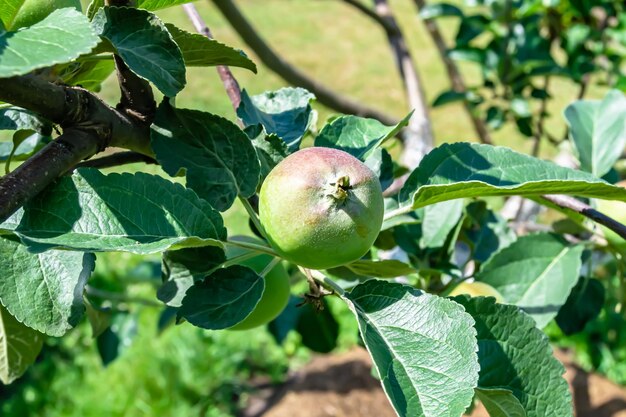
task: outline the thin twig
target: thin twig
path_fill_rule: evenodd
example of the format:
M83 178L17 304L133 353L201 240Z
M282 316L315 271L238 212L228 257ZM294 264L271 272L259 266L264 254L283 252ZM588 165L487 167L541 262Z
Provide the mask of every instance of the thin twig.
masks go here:
M227 240L222 244L229 245L239 247L261 253L264 253L275 257L279 257L278 253L275 252L271 247L252 243L234 240Z
M81 130L69 128L60 137L50 143L14 170L0 179L0 224L4 221L29 200L41 192L54 180L66 172L82 160L98 152L98 140L90 133Z
M590 206L573 197L565 195L542 195L541 198L563 208L570 209L586 217L595 222L603 225L612 230L625 239L626 239L626 225L623 224L600 212L594 209ZM409 213L415 210L413 208L410 204L385 213L384 219L387 220L396 216Z
M626 225L623 224L600 212L588 205L572 197L560 195L543 195L542 198L561 207L569 209L581 214L586 217L600 224L605 226L616 233L623 238L626 239Z
M251 204L249 200L243 197L239 197L240 201L244 207L247 213L255 227L262 236L266 238L265 230L262 225L258 216L257 212Z
M228 67L224 65L218 65L217 70L218 74L222 82L233 107L236 112L241 100L241 92L239 84ZM193 3L189 3L182 5L188 17L194 26L196 31L208 38L213 39L212 33L198 12Z

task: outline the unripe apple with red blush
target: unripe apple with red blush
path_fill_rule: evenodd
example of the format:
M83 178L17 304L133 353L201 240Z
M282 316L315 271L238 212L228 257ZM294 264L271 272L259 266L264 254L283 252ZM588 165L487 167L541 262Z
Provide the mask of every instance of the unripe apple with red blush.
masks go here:
M321 147L314 147L300 150L290 155L278 164L268 175L262 185L259 196L259 213L261 222L269 242L275 251L286 260L310 269L328 269L355 261L367 253L380 231L383 219L384 207L382 191L378 177L361 161L344 151Z

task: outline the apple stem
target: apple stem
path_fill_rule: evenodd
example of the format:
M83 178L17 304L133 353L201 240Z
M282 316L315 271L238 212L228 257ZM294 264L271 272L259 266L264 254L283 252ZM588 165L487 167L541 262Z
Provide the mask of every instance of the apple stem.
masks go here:
M281 260L281 258L274 258L259 274L262 278L266 278L265 277Z
M224 244L239 247L253 251L259 253L264 253L276 257L280 257L279 254L274 251L271 247L258 244L251 243L231 240L223 241L221 242Z
M255 257L260 255L257 252L251 251L250 252L241 254L228 259L222 263L211 269L206 275L210 275L220 268L226 268L235 265L239 264L244 261Z
M264 228L261 223L257 213L246 198L239 196L241 202L257 230L261 233L264 238L267 239L267 236Z
M298 268L307 276L307 280L310 284L311 280L312 280L317 282L318 286L321 285L326 287L334 291L338 296L343 296L345 292L341 286L340 286L320 271L318 270L312 270L301 267Z

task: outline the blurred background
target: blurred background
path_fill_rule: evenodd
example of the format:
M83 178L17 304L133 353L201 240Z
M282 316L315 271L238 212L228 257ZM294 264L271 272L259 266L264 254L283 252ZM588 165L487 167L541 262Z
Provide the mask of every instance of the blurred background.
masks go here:
M275 334L262 327L247 331L210 332L188 325L174 326L174 314L156 300L155 293L161 282L161 259L113 253L100 254L87 293L92 304L108 313L91 311L106 329L97 339L87 319L63 339L48 338L42 354L26 375L8 387L0 385L0 415L13 417L166 416L196 416L219 417L241 415L267 387L288 380L319 352L332 351L336 359L357 352L344 369L364 392L381 392L369 384L369 368L361 369L354 363L363 363L362 351L354 351L359 342L356 324L346 307L329 299L328 315L314 316L315 325L327 330L328 340L311 342L305 332L290 332L278 342ZM564 75L553 68L541 72L536 65L526 72L533 87L513 98L505 92L517 95L513 81L498 97L499 86L490 87L487 71L470 58L455 61L472 96L450 94L451 84L446 67L413 0L392 0L388 2L421 78L435 143L479 140L465 106L469 105L484 120L493 143L553 159L563 148L562 137L566 127L562 110L578 97L601 99L608 90L620 86L621 62L606 61L607 68L575 71L588 56L579 57L576 64L555 45L550 61L570 72ZM298 69L337 92L400 120L411 107L383 26L345 0L238 0L236 4L272 48ZM547 330L555 345L577 349L569 359L581 370L599 372L615 383L626 384L626 328L623 316L612 310L620 295L608 293L606 309L579 334L566 337L553 322ZM544 18L548 6L561 11L562 30L573 32L562 40L573 48L610 27L626 42L624 10L615 11L622 19L602 27L593 26L603 17L592 17L592 7L603 2L567 1L527 1L514 4L532 9L525 16ZM258 65L258 75L238 68L231 69L242 88L252 95L290 85L261 62L211 1L196 1L195 5L217 40L245 51ZM188 68L188 86L177 98L177 106L200 109L235 120L235 113L214 68ZM474 31L470 20L460 29L460 20L451 8L435 19L448 47L463 46L460 34ZM230 235L251 234L243 208L236 204L224 216ZM191 32L195 29L180 6L156 13L165 21ZM497 11L497 2L450 2L468 15ZM115 76L109 76L102 88L102 97L113 105L118 99ZM319 126L338 112L315 101ZM532 128L540 117L546 138L536 150ZM141 170L160 174L159 167L139 165L125 166L116 170ZM579 24L591 27L591 33L580 27L572 31L578 10L587 10ZM474 43L489 45L490 37L478 31ZM519 63L514 61L511 68L499 68L500 72L514 71ZM367 414L353 405L354 416ZM550 39L549 26L540 35ZM328 411L328 415L342 415L337 409ZM541 50L529 40L528 49ZM305 289L294 285L294 295ZM361 3L373 10L370 0ZM531 28L533 19L523 24ZM617 277L616 270L606 274ZM530 133L524 123L532 125ZM376 410L378 417L386 411Z

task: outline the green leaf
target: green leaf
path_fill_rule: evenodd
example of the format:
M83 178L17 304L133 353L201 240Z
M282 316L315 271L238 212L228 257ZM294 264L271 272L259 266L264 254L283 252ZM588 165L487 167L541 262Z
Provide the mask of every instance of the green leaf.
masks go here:
M287 305L277 317L268 324L267 329L275 340L277 344L281 345L287 337L290 331L295 330L301 310L299 307L303 307L305 306L300 306L302 299L291 294Z
M275 134L286 142L291 152L298 150L302 138L308 130L312 120L312 110L310 102L315 96L303 88L289 88L280 89L276 91L268 91L262 94L250 97L244 89L241 95L241 102L236 113L246 126L261 124L269 134Z
M496 32L499 28L494 24L492 19L480 13L477 14L463 17L460 22L455 40L457 46L466 46L468 45L485 31L496 26ZM487 47L483 47L487 54L497 48L499 53L501 53L499 49L500 37L503 35L496 35L496 40L488 44ZM474 48L479 50L482 48Z
M42 334L28 327L21 323L4 308L0 304L0 380L3 384L8 385L18 378L23 375L27 368L34 363L43 345L44 338Z
M572 401L567 382L562 377L564 369L560 362L554 358L547 338L535 325L535 321L515 306L495 303L495 299L491 297L477 297L460 296L453 298L474 318L478 342L478 354L480 366L480 377L478 383L479 389L498 389L511 391L522 405L528 417L544 417L549 416L572 417Z
M303 345L314 352L321 353L328 353L337 347L339 335L339 324L333 315L326 298L321 300L322 306L319 310L310 303L302 304L302 298L291 295L287 307L272 321L268 325L268 330L272 335L278 344L282 344L292 330L296 331L300 334L302 346Z
M109 40L119 55L132 71L141 77L150 81L165 95L173 98L186 84L184 59L182 53L165 26L156 15L146 11L133 8L121 7L104 7L95 15L92 23L94 28L99 35Z
M259 180L260 168L256 153L249 139L241 129L227 119L208 113L195 110L173 108L168 102L164 101L158 108L151 134L152 145L157 159L167 173L175 177L182 169L186 171L187 186L197 192L199 196L210 202L212 206L221 211L228 209L239 195L246 198L254 194Z
M19 107L12 106L10 107L0 109L0 130L32 130L45 135L50 135L52 130L51 123L30 111Z
M478 48L465 47L467 48L458 47L448 51L447 54L450 58L456 61L464 61L477 63L482 65L485 60L485 50Z
M381 231L384 231L400 225L407 224L412 224L419 223L422 221L417 217L415 212L405 213L391 216L387 216L387 213L392 213L399 209L398 202L393 198L384 198L385 211L385 215L383 223L381 227ZM420 228L421 231L421 225Z
M400 417L422 417L460 416L471 402L478 378L477 347L473 320L461 307L452 301L422 292L411 287L379 280L370 280L356 286L344 299L356 315L363 340L372 357L387 396Z
M109 310L102 309L95 306L85 298L84 303L86 310L86 314L92 330L92 338L97 338L108 329L111 324L111 314Z
M157 298L168 305L175 307L180 307L183 298L188 289L197 281L201 280L215 268L222 264L226 259L223 248L209 246L183 249L174 251L166 251L163 255L162 264L163 278L167 280L163 284L157 292Z
M569 105L565 110L564 114L570 130L570 138L576 149L581 165L581 169L600 177L607 173L620 157L626 146L626 98L622 92L617 90L612 90L601 100L579 100Z
M553 163L518 153L508 148L487 145L466 143L455 143L440 145L424 157L418 168L412 172L400 193L400 201L402 206L410 206L414 209L439 202L460 198L512 195L535 196L546 194L568 194L589 197L626 201L626 189L612 185L587 173L559 166Z
M285 142L274 134L266 135L265 134L252 140L253 145L257 153L261 167L261 174L263 178L267 176L272 169L285 158L288 156L289 152Z
M519 400L513 395L512 391L505 389L492 389L476 388L475 390L476 394L488 412L490 417L526 417L527 415Z
M0 301L13 317L25 325L50 336L61 336L78 323L85 310L82 297L83 289L95 265L95 255L86 253L53 250L37 254L30 253L24 245L9 239L0 238L0 268L3 272L3 278L0 282Z
M587 279L581 278L576 285L570 294L566 302L559 311L555 319L558 325L565 335L571 335L582 331L588 322L596 318L600 314L605 301L605 289L603 284L599 280L591 278Z
M80 12L82 8L80 1L72 0L46 0L42 1L22 0L0 0L0 27L3 22L7 30L15 32L22 28L32 25L41 21L45 18L53 11L58 9L71 7Z
M267 133L262 125L253 125L245 129L246 133L250 138L257 154L260 165L260 172L261 178L265 178L274 167L286 157L289 155L289 151L285 142L275 134L267 134Z
M97 341L97 347L102 361L105 366L111 363L120 355L131 346L133 340L137 334L138 322L138 318L136 313L130 313L122 311L116 313L111 320L111 326L98 336Z
M24 213L24 209L20 208L13 214L3 223L0 223L0 236L5 235L13 236L14 235L13 231L18 227L20 223Z
M485 120L488 126L492 129L497 130L501 128L504 124L506 120L506 115L504 111L498 106L490 106L486 113Z
M138 0L138 7L144 9L153 11L175 6L180 5L194 1L195 0Z
M402 120L394 126L387 126L374 119L369 119L351 115L342 116L335 119L330 123L324 126L318 135L315 139L314 146L334 148L342 150L362 160L366 160L373 150L379 146L386 140L395 136L407 125L412 113L412 111Z
M80 169L70 177L63 177L26 205L23 216L14 231L33 251L53 247L89 251L120 251L144 254L187 247L213 245L222 246L217 240L225 240L226 234L220 214L192 191L161 177L142 173L105 175L94 169ZM11 228L17 220L13 218L0 228Z
M464 16L463 12L457 7L451 4L443 3L437 3L435 4L428 4L421 8L419 14L421 18L426 20L445 16L462 17Z
M184 318L192 324L201 328L215 330L229 328L242 321L250 314L261 298L265 287L264 279L251 269L240 265L235 265L230 267L218 270L211 275L196 283L188 289L177 314L178 318Z
M80 86L86 89L97 92L99 91L102 83L113 73L115 66L112 57L102 57L102 59L91 59L64 65L56 69L61 72L59 75L63 82L68 85Z
M86 15L90 21L94 18L96 14L104 5L105 1L103 0L91 0L91 1L88 6Z
M515 122L519 132L523 134L524 136L528 137L532 137L533 135L533 121L531 117L522 117L520 118L516 117Z
M509 227L507 221L498 214L488 208L484 201L476 201L469 204L466 208L467 217L469 222L468 227L463 229L461 233L464 235L466 241L471 245L473 252L473 258L480 262L484 262L495 252L516 240L516 235Z
M29 111L18 107L9 107L0 109L0 130L12 130L16 131L13 135L13 143L0 142L0 161L7 161L7 172L11 160L25 160L51 140L50 136L52 132L52 124L48 121Z
M389 187L393 183L394 177L394 168L393 161L390 154L383 148L380 147L373 150L364 162L367 167L370 168L379 179L383 191Z
M536 320L538 328L543 329L565 303L572 289L578 280L581 266L582 245L571 245L559 235L547 233L538 233L520 237L514 242L493 255L482 267L476 275L477 280L489 284L502 294L506 302L520 307Z
M355 273L364 276L386 278L390 278L412 274L416 273L418 271L411 266L403 262L396 260L382 260L378 261L364 260L358 260L344 266Z
M99 42L99 38L92 28L87 18L74 8L57 9L40 22L16 32L5 32L0 30L0 78L26 74L34 70L56 64L68 62L83 54L90 52Z
M443 246L448 236L458 222L462 215L465 202L462 198L438 203L431 205L425 207L422 219L422 235L420 241L420 246L427 248L438 248Z
M532 116L532 112L531 111L529 102L525 99L520 97L516 97L511 100L510 105L511 110L517 117L522 118L528 118Z
M445 91L437 96L432 105L433 107L437 107L442 106L447 104L461 101L465 101L468 97L468 92L458 92L454 90L449 90Z
M2 0L0 11L0 21L6 29L10 29L14 20L23 4L25 0Z
M317 310L312 304L306 304L298 308L297 322L294 329L300 334L301 338L302 344L313 351L319 353L329 353L336 347L339 335L339 324L329 308L326 300L322 299L322 305L321 310Z
M43 136L28 130L16 131L13 137L13 143L5 142L0 142L0 162L8 161L10 157L14 161L23 160L27 159L52 140L49 136Z
M207 66L225 65L233 67L241 67L257 73L256 65L247 57L243 51L232 48L217 41L200 34L193 34L185 31L171 24L165 24L168 30L179 47L182 53L186 66L202 67Z

